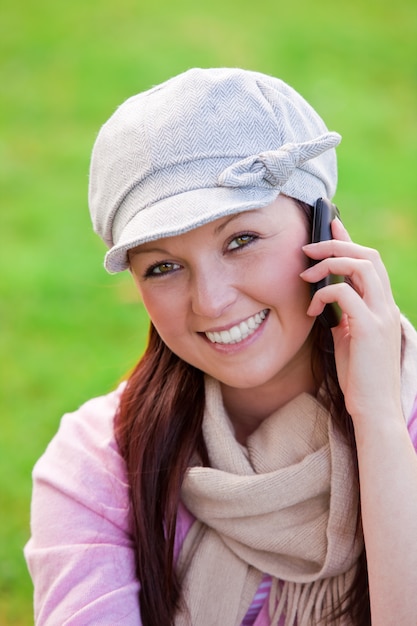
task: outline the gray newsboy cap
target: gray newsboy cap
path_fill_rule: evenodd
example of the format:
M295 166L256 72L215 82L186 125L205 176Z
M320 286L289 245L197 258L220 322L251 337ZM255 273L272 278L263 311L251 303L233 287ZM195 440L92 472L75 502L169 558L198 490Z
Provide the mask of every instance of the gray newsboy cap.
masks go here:
M283 81L260 73L238 69L192 69L158 86L132 97L120 106L100 131L93 149L90 174L89 205L94 228L109 248L105 258L105 267L112 273L128 268L127 251L144 242L182 233L224 216L269 205L281 193L312 204L321 196L331 198L335 193L337 178L335 147L342 139L337 133L329 132L321 118L301 96Z

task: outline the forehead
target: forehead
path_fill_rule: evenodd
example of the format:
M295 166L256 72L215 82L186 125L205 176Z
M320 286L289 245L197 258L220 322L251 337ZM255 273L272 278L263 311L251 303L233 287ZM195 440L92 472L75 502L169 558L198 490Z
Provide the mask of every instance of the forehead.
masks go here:
M129 256L141 253L159 251L166 247L171 245L184 244L191 239L197 238L201 236L206 236L215 237L220 235L229 228L246 228L256 229L256 226L274 224L278 223L284 225L291 223L294 219L298 222L300 218L304 219L306 213L301 211L297 201L281 194L275 201L264 207L236 213L218 218L207 223L184 232L180 234L166 237L161 237L141 244L132 248L128 252Z
M133 254L148 251L162 246L166 243L183 240L192 236L196 233L210 232L214 235L220 234L228 225L245 217L249 218L255 214L259 214L260 209L236 213L228 216L222 217L184 232L180 234L166 237L162 237L148 242L143 243L129 250L129 253Z

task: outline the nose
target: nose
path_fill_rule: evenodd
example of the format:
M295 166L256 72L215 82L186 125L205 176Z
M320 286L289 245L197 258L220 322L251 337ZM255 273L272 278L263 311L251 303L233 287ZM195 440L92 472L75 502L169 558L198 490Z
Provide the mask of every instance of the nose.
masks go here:
M226 269L221 264L218 266L210 265L200 269L194 275L192 279L191 294L191 304L193 312L199 316L214 319L219 318L226 309L235 301L237 293L236 289Z

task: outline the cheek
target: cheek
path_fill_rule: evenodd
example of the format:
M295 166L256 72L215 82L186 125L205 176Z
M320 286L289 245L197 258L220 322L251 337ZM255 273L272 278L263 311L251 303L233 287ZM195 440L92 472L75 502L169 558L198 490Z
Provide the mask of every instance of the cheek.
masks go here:
M175 290L166 288L148 291L146 288L140 290L142 301L150 319L164 342L171 347L173 341L182 334L186 317L184 310L184 301Z
M271 255L269 259L265 259L261 267L257 268L251 282L256 285L258 289L263 291L263 298L267 297L283 304L301 304L304 308L310 299L310 286L300 278L300 274L307 266L308 262L305 255L298 250L285 256L281 255Z
M147 296L146 294L142 294L142 300L145 308L151 320L156 327L162 326L166 326L174 316L170 314L171 308L163 297Z
M167 316L168 307L166 302L162 296L163 294L158 290L148 289L146 283L139 282L136 277L134 277L136 286L139 292L140 298L145 308L150 319L156 328L158 327L164 318L170 316Z

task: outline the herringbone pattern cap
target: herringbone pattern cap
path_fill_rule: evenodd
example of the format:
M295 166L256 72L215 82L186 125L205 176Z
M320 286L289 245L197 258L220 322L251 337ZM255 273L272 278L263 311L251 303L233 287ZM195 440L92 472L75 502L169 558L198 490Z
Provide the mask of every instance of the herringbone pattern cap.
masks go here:
M127 268L127 250L147 241L182 233L223 216L269 205L281 192L312 205L319 196L332 197L336 189L337 175L335 148L341 138L337 133L329 132L321 118L299 94L281 80L259 73L237 69L192 69L128 100L120 106L100 131L93 150L90 173L89 204L94 228L109 248L104 262L109 272L116 272Z

